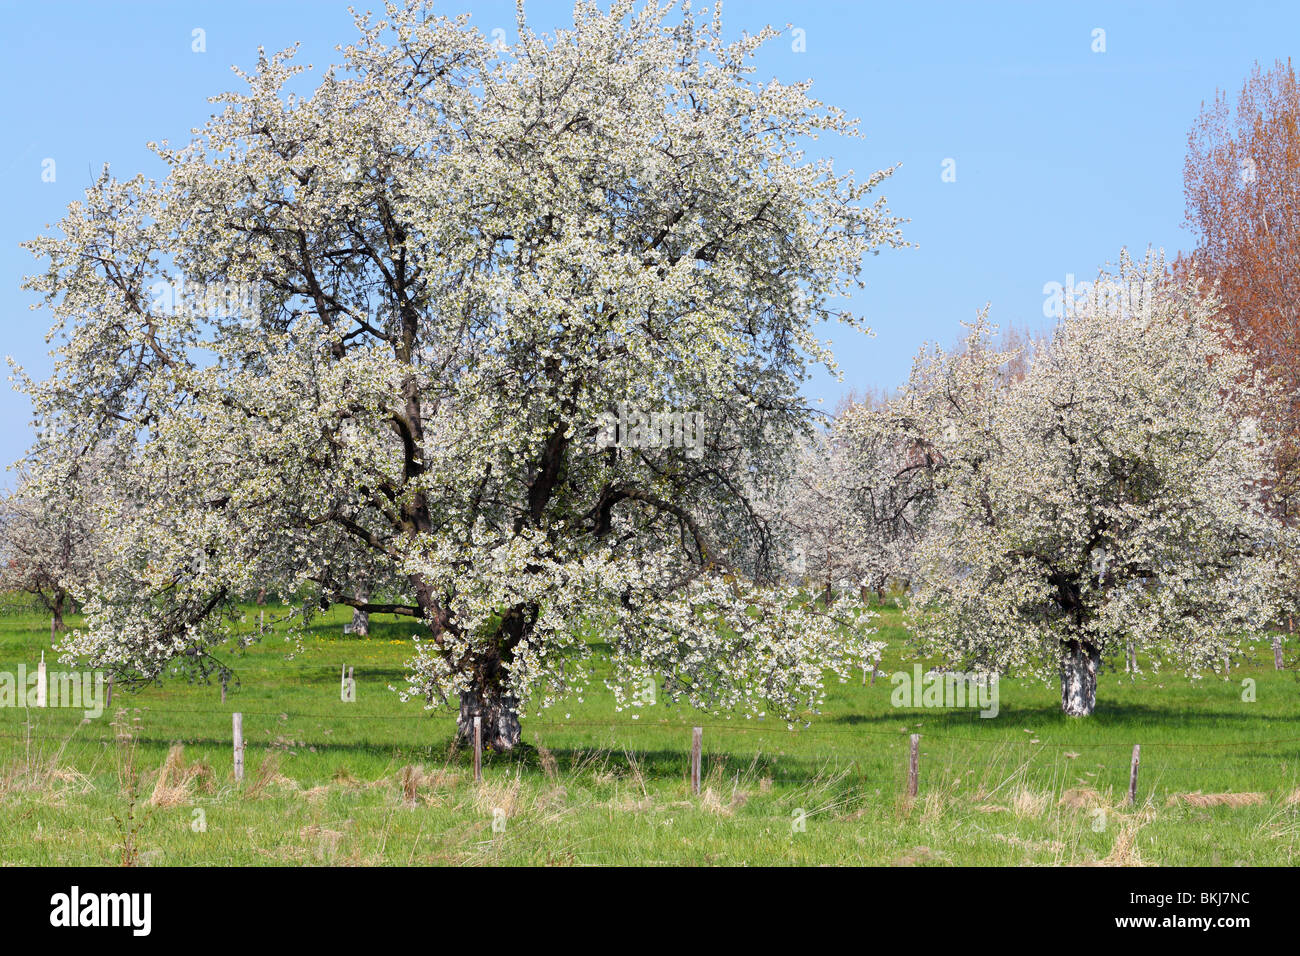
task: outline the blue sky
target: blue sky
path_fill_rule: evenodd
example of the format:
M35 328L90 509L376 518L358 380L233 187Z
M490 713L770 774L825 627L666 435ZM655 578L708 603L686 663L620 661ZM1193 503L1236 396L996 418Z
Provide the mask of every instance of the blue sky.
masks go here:
M1042 328L1045 283L1089 278L1122 247L1184 249L1193 241L1183 225L1182 167L1188 129L1217 87L1237 91L1253 62L1291 57L1300 39L1300 3L906 3L734 0L723 7L728 32L790 23L804 31L806 50L797 53L788 38L774 43L760 57L760 77L814 80L816 95L861 119L866 141L821 141L838 166L863 171L903 163L882 190L917 248L884 252L867 263L867 289L853 303L877 332L872 340L829 326L844 373L843 384L823 375L809 382L808 393L833 403L847 388L892 388L906 377L914 351L927 339L950 345L984 302L998 324ZM301 59L320 67L336 58L333 47L354 36L346 0L186 2L47 2L0 0L0 113L6 146L0 154L0 349L37 374L48 371L47 314L28 310L32 298L18 287L36 263L18 244L57 220L106 161L117 175L162 175L145 142L167 138L178 144L213 111L206 97L237 85L229 66L254 66L258 44L274 50L301 42ZM7 388L0 392L0 461L14 461L30 442L28 402ZM460 0L437 7L444 15L470 11L478 28L514 34L514 3ZM529 19L540 28L566 23L572 5L562 0L531 0ZM194 29L203 29L206 52L192 51ZM1093 52L1097 29L1104 30L1105 52ZM41 179L53 159L54 182ZM945 160L957 176L944 182Z

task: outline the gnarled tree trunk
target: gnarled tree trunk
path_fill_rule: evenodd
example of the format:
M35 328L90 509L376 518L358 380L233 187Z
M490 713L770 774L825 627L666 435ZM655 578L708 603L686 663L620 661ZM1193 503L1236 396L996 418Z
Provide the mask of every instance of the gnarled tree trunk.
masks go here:
M51 618L51 644L56 642L58 633L67 629L64 621L64 612L66 600L66 593L58 589L50 602Z
M483 668L476 669L474 686L467 692L461 694L457 728L457 741L463 746L473 746L473 720L476 715L481 717L482 746L501 752L512 750L520 742L521 734L517 699L501 687L499 662L487 662Z
M527 621L536 619L536 607L525 611L514 609L504 615L494 640L469 663L470 688L460 695L456 740L460 746L473 746L474 716L481 717L482 745L499 752L510 751L520 743L519 700L506 689L507 672L505 666L524 632ZM448 615L441 606L432 588L417 575L412 580L419 605L436 636L447 626Z
M368 636L369 628L369 613L360 608L353 607L351 623L344 626L344 633L358 635L363 637ZM368 590L361 590L356 597L363 602L368 602L370 598Z
M345 633L348 633L361 636L368 636L369 626L369 616L368 612L354 608L351 623L345 627Z
M1069 716L1088 716L1094 712L1096 700L1097 674L1100 662L1100 652L1095 646L1083 641L1069 641L1062 647L1060 671L1061 679L1061 703L1063 712Z

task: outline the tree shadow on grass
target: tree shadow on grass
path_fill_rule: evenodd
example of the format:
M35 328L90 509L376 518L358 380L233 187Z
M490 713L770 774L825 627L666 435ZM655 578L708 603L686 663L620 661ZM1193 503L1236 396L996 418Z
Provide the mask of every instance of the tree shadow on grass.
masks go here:
M689 785L690 763L689 750L658 749L626 750L598 746L584 747L545 747L545 755L554 762L549 771L541 748L522 743L516 750L502 754L484 752L484 768L518 767L540 776L553 773L560 777L582 774L594 775L614 773L625 782L637 771L648 780L679 780ZM815 780L831 781L838 777L857 782L860 775L851 758L802 757L786 755L753 754L712 751L703 754L701 770L703 778L720 777L723 783L757 786L765 779L775 783L805 783Z
M995 734L1011 725L1027 725L1041 730L1058 729L1086 733L1105 729L1147 726L1164 730L1207 730L1229 725L1245 727L1265 719L1245 706L1235 709L1224 708L1188 710L1134 703L1113 703L1099 702L1093 715L1085 718L1066 717L1057 704L1001 706L997 717L980 718L978 708L953 709L933 708L895 708L876 714L844 714L829 718L829 722L842 725L892 727L920 722L932 730L975 730L981 733ZM1300 736L1299 726L1294 736Z

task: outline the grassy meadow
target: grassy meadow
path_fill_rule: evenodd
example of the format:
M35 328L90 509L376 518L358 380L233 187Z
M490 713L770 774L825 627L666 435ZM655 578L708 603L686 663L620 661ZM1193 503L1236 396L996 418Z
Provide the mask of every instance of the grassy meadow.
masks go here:
M177 680L136 693L115 692L111 710L94 721L71 709L0 707L0 863L53 865L820 864L963 865L1103 864L1294 865L1300 861L1300 689L1294 671L1274 672L1270 648L1260 643L1235 662L1230 678L1104 673L1093 718L1069 721L1060 714L1057 689L1032 681L1002 680L999 717L980 720L975 709L895 709L888 678L831 685L829 706L806 726L708 715L664 703L618 714L604 688L524 721L525 749L510 755L485 754L483 782L475 785L469 753L451 748L453 717L401 702L387 687L402 685L411 624L376 617L369 638L344 636L341 608L317 618L303 653L289 661L287 643L274 635L233 660L238 678L222 704L219 687ZM48 620L29 612L0 615L0 671L34 668L43 648L52 670ZM882 671L912 670L899 610L885 607L878 623L889 644ZM233 779L230 713L242 712L247 768L242 785ZM703 793L691 794L688 760L692 725L703 725ZM920 795L905 797L908 738L921 733ZM1125 805L1133 744L1143 747L1138 801ZM340 669L355 668L357 701L340 701ZM1256 681L1254 702L1242 700L1245 678Z

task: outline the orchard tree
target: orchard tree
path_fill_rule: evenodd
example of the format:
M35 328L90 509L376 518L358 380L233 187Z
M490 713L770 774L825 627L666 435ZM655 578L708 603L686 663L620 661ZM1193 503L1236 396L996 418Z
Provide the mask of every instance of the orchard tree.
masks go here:
M849 470L852 465L832 432L817 431L802 442L791 479L780 487L778 518L790 544L789 567L791 578L803 580L823 595L823 604L831 603L838 588L859 586L863 575L856 559L859 550L855 543L858 529L853 524L853 514L845 508L844 495L852 479Z
M924 450L933 484L934 512L918 556L921 578L908 614L924 650L943 654L954 663L1002 672L1027 671L1060 679L1062 710L1073 717L1094 712L1098 669L1104 659L1133 647L1156 662L1173 661L1194 673L1221 660L1243 632L1265 625L1277 597L1274 555L1284 529L1266 513L1261 492L1273 449L1250 416L1266 393L1262 382L1214 324L1215 305L1194 282L1168 284L1158 255L1136 265L1124 254L1115 275L1100 277L1085 305L1065 317L1021 376L1007 373L1017 357L992 348L988 321L981 316L960 355L924 351L895 410Z
M850 478L843 485L840 507L852 529L851 544L854 563L864 584L881 594L891 581L908 587L915 576L917 548L924 535L935 502L928 446L918 441L911 422L898 414L899 405L894 399L871 402L855 402L843 409L835 424L836 441Z
M100 179L53 234L29 244L50 265L34 279L65 337L52 380L28 385L44 425L70 444L117 432L138 444L117 480L127 501L101 592L87 603L88 626L67 643L67 653L147 679L226 640L240 601L260 590L408 618L421 626L404 694L435 706L459 697L462 736L481 715L487 744L507 750L520 740L519 712L587 686L592 631L612 647L615 700L655 679L666 696L704 707L794 717L819 705L828 668L843 678L879 651L843 601L824 609L776 586L773 533L748 500L781 475L811 416L797 389L810 364L833 362L816 333L831 316L859 327L837 300L859 285L864 254L899 242L898 223L870 193L888 171L857 179L801 152L819 134L855 134L854 122L810 97L808 85L754 81L752 54L775 30L724 42L719 21L698 24L689 8L619 2L606 11L578 2L572 28L538 36L520 16L517 42L504 50L459 19L436 18L421 5L357 19L360 36L307 96L291 50L266 58L186 147L156 147L169 172L164 181ZM706 429L698 453L665 440L599 441L601 423L618 408L702 413Z
M74 601L85 598L92 589L98 568L98 550L103 539L94 500L110 457L101 451L72 460L28 459L18 470L17 490L0 499L0 591L29 593L51 616L51 640L65 629L64 616Z
M815 583L829 602L836 588L870 589L882 596L891 581L907 582L912 575L912 559L931 497L927 469L906 430L891 416L887 400L846 400L826 430L819 432L802 446L795 473L782 488L780 519L794 548L793 571L811 583Z

